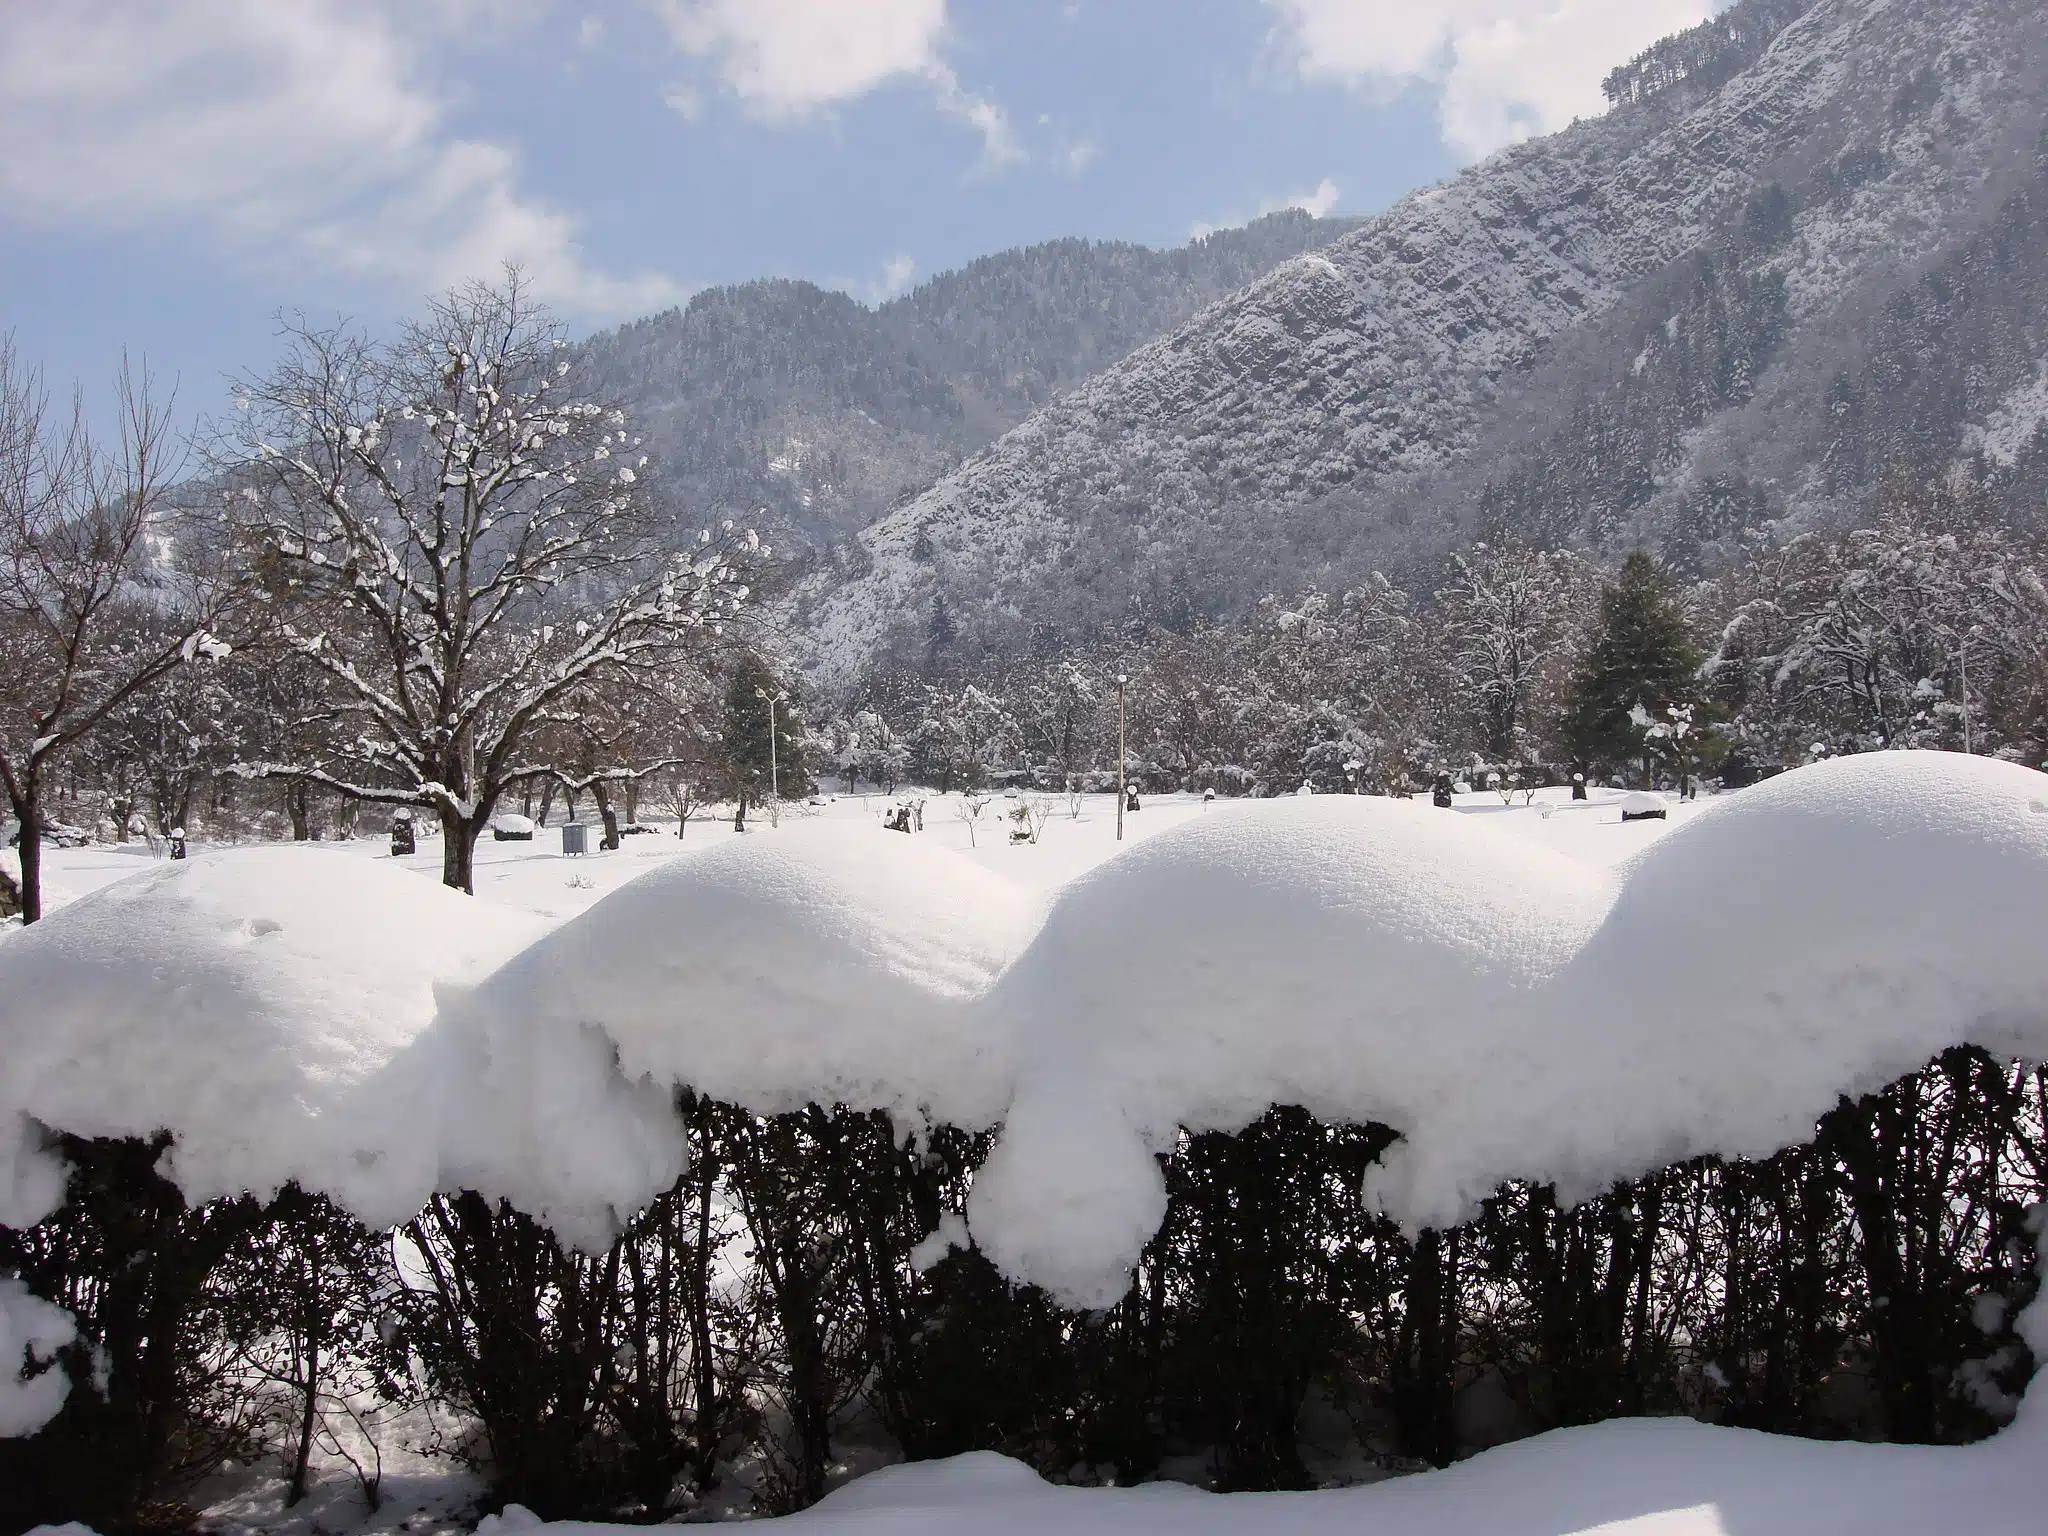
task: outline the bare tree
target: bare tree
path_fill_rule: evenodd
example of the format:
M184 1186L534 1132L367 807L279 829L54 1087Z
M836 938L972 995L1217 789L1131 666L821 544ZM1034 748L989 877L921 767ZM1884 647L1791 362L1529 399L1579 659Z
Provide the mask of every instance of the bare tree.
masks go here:
M234 471L233 516L257 545L292 648L325 675L343 724L321 753L243 765L244 773L308 780L358 800L430 809L442 823L445 884L469 891L475 841L507 788L552 770L527 754L548 726L574 723L578 699L594 687L674 674L710 650L747 595L746 573L767 551L752 532L704 530L685 551L665 542L643 494L645 465L622 412L581 396L560 329L510 270L501 284L471 283L444 296L386 347L345 328L287 327L288 355L270 377L244 386Z
M11 336L0 340L0 780L18 829L23 921L42 916L40 860L51 766L130 699L197 655L225 652L215 633L235 593L216 546L193 529L175 530L172 494L184 457L171 427L170 402L156 400L147 366L132 371L125 359L116 380L116 442L102 442L88 426L82 396L75 390L68 413L53 410L39 370L20 363Z

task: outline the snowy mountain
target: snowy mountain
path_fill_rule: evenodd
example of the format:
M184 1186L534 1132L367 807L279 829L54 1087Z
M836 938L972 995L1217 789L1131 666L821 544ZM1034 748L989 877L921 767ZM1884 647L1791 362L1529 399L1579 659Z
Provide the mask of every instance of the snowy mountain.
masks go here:
M774 279L699 292L689 304L595 337L584 348L606 388L629 402L663 468L664 491L693 524L708 512L745 516L765 507L784 542L828 541L851 534L1058 395L1289 258L1349 231L1355 222L1286 211L1170 250L1068 239L985 257L874 308L806 282Z
M877 652L922 652L936 605L962 645L1036 644L1142 611L1164 618L1238 610L1264 589L1400 567L1502 524L1547 540L1614 545L1648 539L1702 558L1752 524L1819 519L1865 498L1903 463L1974 459L2006 486L2044 456L2035 428L2048 415L2044 123L2048 116L2048 25L2034 0L1746 0L1609 76L1610 113L1505 152L1315 251L1302 253L1059 398L808 572L793 615L828 670L846 671Z

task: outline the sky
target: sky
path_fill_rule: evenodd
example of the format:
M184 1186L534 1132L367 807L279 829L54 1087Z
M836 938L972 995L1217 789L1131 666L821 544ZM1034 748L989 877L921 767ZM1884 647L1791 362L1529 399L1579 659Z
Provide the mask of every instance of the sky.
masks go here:
M1699 21L1724 0L560 0L0 0L0 328L55 381L100 391L126 348L178 386L181 415L218 408L229 377L267 364L280 311L387 328L438 289L514 260L577 334L686 302L697 289L770 275L805 278L875 304L990 251L1070 235L1169 246L1281 207L1368 215L1511 142L1601 110L1600 77L1657 38Z

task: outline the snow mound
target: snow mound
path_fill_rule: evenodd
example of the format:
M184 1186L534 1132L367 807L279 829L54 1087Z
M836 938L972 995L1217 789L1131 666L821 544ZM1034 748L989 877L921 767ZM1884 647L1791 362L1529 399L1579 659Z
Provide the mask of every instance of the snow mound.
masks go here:
M611 895L537 944L478 991L469 1006L483 1018L517 1018L521 1034L557 1035L576 1027L601 1027L616 1044L626 1074L680 1083L764 1114L797 1108L815 1099L890 1110L911 1124L921 1115L957 1124L990 1124L1004 1110L1010 1076L1008 1043L974 1004L1036 930L1043 908L1029 893L994 873L921 839L882 836L872 826L822 823L794 837L734 839L706 853L658 868Z
M378 1223L403 1218L433 1188L470 1187L512 1200L581 1245L599 1244L686 1163L669 1093L682 1085L767 1113L818 1100L1002 1131L966 1210L971 1236L1006 1273L1083 1308L1113 1303L1166 1206L1156 1155L1184 1128L1235 1130L1279 1102L1401 1133L1372 1189L1409 1226L1454 1224L1506 1178L1555 1180L1568 1198L1704 1152L1758 1156L1806 1139L1838 1094L1874 1090L1957 1042L2048 1060L2048 950L2035 933L2048 896L2048 781L2031 770L1975 757L1902 753L1838 759L1718 800L1614 869L1600 869L1493 826L1415 803L1333 795L1217 808L1135 845L1041 901L967 857L860 825L815 824L731 842L651 871L555 931L376 862L294 847L215 856L123 881L0 944L8 1068L0 1084L0 1220L24 1226L58 1198L35 1124L87 1135L175 1133L169 1170L192 1198L300 1180Z
M1331 1119L1421 1124L1452 1111L1471 1086L1473 1041L1455 1021L1490 1029L1515 1013L1520 998L1560 966L1602 917L1610 894L1602 873L1488 825L1408 801L1326 795L1221 807L1132 849L1062 892L1035 946L1006 976L989 1003L1019 1040L1020 1073L1001 1143L975 1183L969 1214L976 1240L1007 1273L1039 1282L1072 1303L1106 1306L1124 1290L1127 1267L1155 1230L1167 1197L1152 1153L1168 1149L1178 1128L1238 1129L1275 1103L1300 1104Z
M1381 1204L1410 1227L1457 1223L1505 1178L1555 1179L1569 1198L1696 1154L1762 1155L1804 1140L1838 1094L1874 1090L1955 1043L2048 1058L2048 951L2034 930L2048 903L2048 819L2030 810L2043 777L2009 764L1936 753L1839 759L1724 799L1611 873L1580 865L1486 826L1411 804L1333 797L1256 807L1157 837L1064 893L1033 950L990 999L1015 1017L1021 1072L1002 1140L973 1189L968 1214L976 1241L1012 1277L1041 1283L1070 1305L1103 1307L1118 1298L1166 1200L1151 1155L1180 1127L1235 1130L1275 1103L1297 1103L1328 1119L1383 1122L1403 1133L1373 1185Z
M841 1488L801 1514L754 1523L819 1536L1075 1536L1434 1536L1452 1532L1504 1536L1909 1536L1966 1531L1975 1536L2035 1536L2041 1528L2038 1445L2012 1430L1985 1444L1960 1448L1807 1441L1674 1419L1621 1420L1552 1432L1480 1454L1455 1466L1359 1487L1306 1492L1210 1494L1182 1484L1155 1482L1127 1488L1051 1486L1019 1462L988 1452L880 1469ZM554 1536L622 1530L620 1526L533 1523Z
M71 1313L28 1292L26 1285L18 1278L0 1278L0 1438L26 1437L37 1432L59 1412L70 1391L69 1375L60 1367L48 1368L56 1350L72 1342L77 1332Z
M405 870L338 850L298 845L223 852L155 868L73 903L0 945L6 1072L0 1080L0 1223L23 1228L53 1210L63 1191L33 1123L88 1137L174 1134L164 1170L192 1201L298 1183L322 1190L374 1225L404 1220L457 1169L497 1192L554 1207L580 1170L575 1150L599 1142L608 1161L633 1144L634 1115L621 1116L611 1049L602 1039L535 1040L438 1026L441 983L475 980L538 937L538 920L452 892ZM535 1093L581 1112L609 1111L610 1134L580 1132L530 1112ZM557 1084L507 1084L506 1066L549 1066ZM524 1178L535 1162L557 1165L547 1178Z

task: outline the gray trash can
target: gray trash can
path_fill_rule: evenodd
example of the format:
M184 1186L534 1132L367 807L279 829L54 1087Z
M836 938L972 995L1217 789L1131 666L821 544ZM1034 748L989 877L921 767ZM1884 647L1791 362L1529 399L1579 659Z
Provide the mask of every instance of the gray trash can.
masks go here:
M586 827L579 823L566 823L561 827L562 841L562 851L565 856L581 856L587 854L586 837Z

